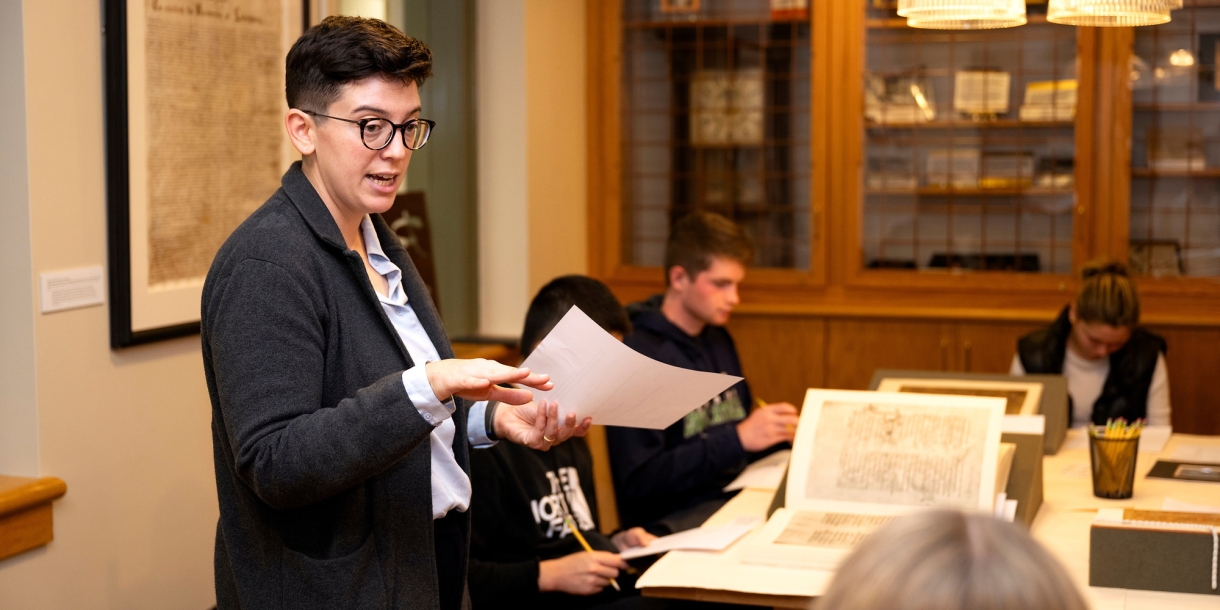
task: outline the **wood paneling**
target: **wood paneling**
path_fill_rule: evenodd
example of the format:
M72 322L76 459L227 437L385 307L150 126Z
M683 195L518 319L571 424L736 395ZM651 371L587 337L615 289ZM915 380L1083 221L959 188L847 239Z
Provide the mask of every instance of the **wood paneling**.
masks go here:
M954 370L953 324L933 321L832 319L827 321L826 387L835 389L866 390L875 370L881 368L927 370Z
M592 458L594 481L594 487L596 491L596 508L598 512L601 531L607 535L617 530L620 524L619 517L617 511L615 487L610 462L605 430L605 426L593 425L586 437Z
M1181 327L1153 327L1153 331L1164 337L1168 345L1166 357L1170 383L1170 397L1174 431L1180 433L1215 435L1220 434L1220 389L1216 383L1220 373L1220 329L1203 327L1199 328Z
M735 341L745 376L749 382L754 395L770 403L785 401L799 407L803 401L805 390L812 387L823 387L825 379L825 324L823 319L789 316L747 315L736 314L730 321L729 328Z
M957 325L958 370L966 372L1008 374L1019 337L1051 322L1048 319L1045 323L1007 323L1001 322L979 323L962 323Z
M66 493L66 486L62 480L51 477L39 479L32 478L0 476L0 560L48 544L53 538L51 502Z

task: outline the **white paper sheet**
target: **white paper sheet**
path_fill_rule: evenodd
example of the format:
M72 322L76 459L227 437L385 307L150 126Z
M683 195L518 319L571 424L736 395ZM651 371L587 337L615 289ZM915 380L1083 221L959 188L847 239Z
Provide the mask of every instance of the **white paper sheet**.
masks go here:
M1220 463L1220 446L1197 445L1187 444L1178 444L1167 459L1172 461L1185 462Z
M658 362L636 352L611 336L574 305L522 365L533 371L550 375L555 387L550 391L531 390L536 398L559 402L561 415L573 411L579 419L592 416L594 424L656 429L664 429L741 380L735 376L688 370Z
M1045 415L1004 415L1002 422L1002 433L1027 434L1040 435L1045 434Z
M1172 433L1172 426L1145 426L1141 431L1139 445L1139 452L1144 453L1160 453L1164 448Z
M658 538L647 546L631 548L619 553L626 560L676 550L721 551L746 534L763 520L759 516L740 516L728 524L719 526L708 526L697 528Z
M723 488L724 492L729 492L747 488L755 488L775 490L779 487L786 472L791 454L791 450L782 450L774 453L749 465L737 478Z
M1220 514L1220 506L1214 506L1191 503L1174 499L1167 496L1163 501L1162 510L1173 512L1188 512L1214 514Z

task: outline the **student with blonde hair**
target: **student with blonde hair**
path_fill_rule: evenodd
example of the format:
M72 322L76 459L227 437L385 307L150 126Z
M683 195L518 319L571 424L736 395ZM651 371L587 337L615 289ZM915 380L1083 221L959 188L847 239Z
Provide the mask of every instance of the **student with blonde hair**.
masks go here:
M825 593L812 606L818 610L1086 610L1086 603L1060 563L1019 527L984 514L969 514L954 510L933 510L896 519L867 538L841 565Z
M1124 265L1113 262L1098 262L1087 265L1082 271L1082 282L1076 297L1051 325L1020 338L1010 371L1013 375L1036 374L1062 374L1067 380L1071 407L1069 416L1071 425L1080 426L1090 423L1102 425L1109 419L1143 420L1152 425L1170 425L1169 384L1165 359L1166 343L1163 338L1139 326L1140 308L1139 297Z

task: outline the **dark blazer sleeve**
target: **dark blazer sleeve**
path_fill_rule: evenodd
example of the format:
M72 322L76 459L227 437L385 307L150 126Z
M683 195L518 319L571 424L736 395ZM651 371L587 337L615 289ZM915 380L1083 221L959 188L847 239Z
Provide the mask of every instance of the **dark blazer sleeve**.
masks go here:
M310 505L351 487L384 470L429 437L432 429L408 400L399 372L383 377L332 406L321 405L325 362L324 307L290 272L273 263L252 258L237 263L222 289L214 292L205 307L207 332L220 407L238 475L267 505L280 510Z

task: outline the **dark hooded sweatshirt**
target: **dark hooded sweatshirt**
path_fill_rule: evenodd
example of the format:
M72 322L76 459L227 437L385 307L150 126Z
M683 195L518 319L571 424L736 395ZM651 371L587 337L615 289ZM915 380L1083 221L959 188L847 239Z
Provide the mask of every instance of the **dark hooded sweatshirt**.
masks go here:
M748 454L742 447L735 426L747 416L753 399L748 384L743 380L663 431L607 426L607 435L622 527L641 526L660 533L677 529L669 523L660 523L666 518L717 500L721 503L731 496L720 491L739 474L757 454ZM697 336L692 337L666 319L659 309L663 297L659 295L627 307L634 330L623 342L640 353L664 363L686 369L742 376L741 368L733 340L725 328L709 325Z

